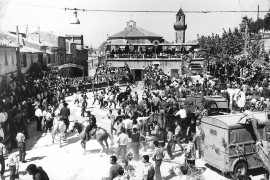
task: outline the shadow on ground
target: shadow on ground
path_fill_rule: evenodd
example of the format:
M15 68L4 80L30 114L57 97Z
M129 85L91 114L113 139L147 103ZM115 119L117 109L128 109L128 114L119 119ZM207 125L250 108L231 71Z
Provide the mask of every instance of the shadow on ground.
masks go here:
M248 170L248 175L256 176L260 175L265 174L265 170L262 168L256 168L258 169L254 169ZM219 170L207 164L205 164L206 167L213 171L214 171L219 174L223 176L228 179L232 179L230 175L230 173L225 173L225 174Z
M48 156L39 156L37 157L33 157L29 159L25 159L28 161L26 162L30 162L43 159L44 158Z

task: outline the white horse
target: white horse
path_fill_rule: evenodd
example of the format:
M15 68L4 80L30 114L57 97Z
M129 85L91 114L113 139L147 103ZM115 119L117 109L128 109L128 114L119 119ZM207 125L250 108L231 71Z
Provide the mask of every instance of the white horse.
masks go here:
M59 137L59 146L61 149L61 139L62 137L65 141L66 138L65 133L66 127L65 123L61 120L60 121L60 116L56 117L55 116L53 123L53 128L51 133L52 135L52 143L54 143L55 136L58 135Z

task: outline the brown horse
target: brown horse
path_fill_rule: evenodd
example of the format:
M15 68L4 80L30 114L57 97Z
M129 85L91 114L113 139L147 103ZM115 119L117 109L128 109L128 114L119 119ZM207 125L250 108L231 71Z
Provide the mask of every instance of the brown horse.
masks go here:
M99 153L101 157L103 150L104 152L104 146L103 142L105 142L107 148L109 148L109 146L107 140L109 137L111 141L111 147L113 144L113 136L108 132L104 129L100 127L98 127L94 133L96 139L101 146L102 148L100 152ZM74 124L71 131L72 132L76 129L79 134L80 139L81 137L81 144L84 150L84 153L82 154L85 154L86 148L86 131L86 126L82 123L81 123L76 120L74 123ZM89 137L91 137L91 134L89 134ZM91 133L90 131L89 133Z

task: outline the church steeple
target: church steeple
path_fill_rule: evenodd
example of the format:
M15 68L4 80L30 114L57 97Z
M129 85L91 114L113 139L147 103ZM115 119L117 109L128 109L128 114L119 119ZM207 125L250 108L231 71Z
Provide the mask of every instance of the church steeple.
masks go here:
M185 43L185 30L187 29L187 25L185 23L185 16L184 12L181 7L176 15L176 22L174 24L174 28L176 32L175 31L176 37L175 42L178 43Z

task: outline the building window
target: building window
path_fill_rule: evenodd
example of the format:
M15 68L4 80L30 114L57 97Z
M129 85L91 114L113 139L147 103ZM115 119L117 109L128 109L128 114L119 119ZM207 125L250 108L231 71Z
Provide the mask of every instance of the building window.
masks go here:
M12 65L14 65L14 54L12 52Z
M51 64L51 57L48 53L48 64Z
M5 66L8 66L8 61L6 48L4 48L5 56Z
M43 54L38 54L38 61L42 66L43 64Z
M27 61L26 54L23 54L22 57L22 67L27 67Z

